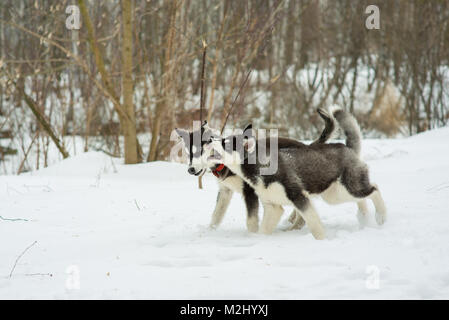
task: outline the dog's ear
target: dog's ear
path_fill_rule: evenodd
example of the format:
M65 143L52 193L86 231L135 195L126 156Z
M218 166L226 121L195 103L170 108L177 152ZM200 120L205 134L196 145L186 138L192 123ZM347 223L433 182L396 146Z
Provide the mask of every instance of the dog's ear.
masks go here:
M178 139L182 139L182 140L186 146L187 145L189 144L190 134L187 130L175 128L175 131L178 137Z
M243 130L243 134L248 137L254 136L253 134L252 125L251 123L247 125Z
M244 149L249 153L251 153L255 151L256 147L256 139L254 136L250 136L248 137L244 137L243 144Z
M188 131L187 131L183 129L175 128L175 130L178 136L179 137L181 138L189 134Z
M203 141L208 141L210 137L221 137L221 134L219 130L217 129L211 128L205 120L202 126L203 130Z
M211 129L208 124L206 120L205 120L201 126L204 131L211 130Z

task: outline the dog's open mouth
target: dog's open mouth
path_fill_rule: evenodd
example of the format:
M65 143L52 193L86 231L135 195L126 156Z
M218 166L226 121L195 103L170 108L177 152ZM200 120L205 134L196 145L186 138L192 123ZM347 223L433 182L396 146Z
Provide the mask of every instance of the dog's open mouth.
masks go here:
M194 174L196 176L198 176L203 173L204 170L205 172L205 169L203 169Z

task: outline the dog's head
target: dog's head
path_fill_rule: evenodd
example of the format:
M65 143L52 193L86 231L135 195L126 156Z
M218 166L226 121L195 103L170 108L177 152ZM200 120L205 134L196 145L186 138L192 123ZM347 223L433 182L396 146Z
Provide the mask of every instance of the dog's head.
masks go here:
M223 164L226 166L231 167L235 165L244 163L245 159L256 150L256 139L253 134L252 125L249 124L239 133L228 136L226 138L214 137L207 142L203 147L205 157L209 168L215 167L219 164Z
M197 176L203 173L207 168L207 157L209 153L205 151L205 146L212 142L212 139L216 139L220 137L216 130L210 128L205 121L199 129L194 130L190 131L176 128L176 132L178 136L182 141L184 149L188 157L188 173Z

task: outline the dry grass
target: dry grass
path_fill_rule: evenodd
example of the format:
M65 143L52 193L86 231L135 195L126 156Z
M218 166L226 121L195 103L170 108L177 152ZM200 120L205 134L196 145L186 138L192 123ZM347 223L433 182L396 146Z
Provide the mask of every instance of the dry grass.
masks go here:
M372 129L374 129L385 134L390 137L400 133L402 128L406 122L406 118L403 112L403 99L394 85L388 82L383 89L379 90L373 104L373 107L369 114L367 121L367 126Z

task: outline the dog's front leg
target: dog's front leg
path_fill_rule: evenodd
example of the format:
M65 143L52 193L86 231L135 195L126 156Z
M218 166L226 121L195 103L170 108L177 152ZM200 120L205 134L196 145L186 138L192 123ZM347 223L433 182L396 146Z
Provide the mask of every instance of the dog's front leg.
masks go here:
M363 199L357 202L358 209L357 216L359 222L360 228L363 228L366 224L367 220L368 209L366 199Z
M283 211L283 210L282 206L270 203L267 203L263 202L264 212L264 214L261 226L261 233L266 234L271 234L274 230L278 224L281 218Z
M220 224L228 207L233 194L232 190L226 187L222 186L220 186L220 188L219 192L217 196L216 206L213 213L212 218L210 225L210 228L214 229L218 227Z
M305 221L313 236L318 240L324 239L326 235L320 219L312 203L308 197L301 193L298 196L290 198L292 202L301 215Z
M246 182L243 182L243 196L245 203L247 211L247 228L249 232L257 232L259 227L259 221L258 214L259 204L258 197L255 192L253 188L249 186Z
M308 196L301 190L299 185L295 186L291 186L288 191L287 196L296 209L300 214L314 237L319 240L324 239L326 235L320 219L311 201Z

